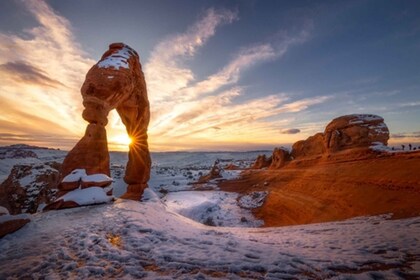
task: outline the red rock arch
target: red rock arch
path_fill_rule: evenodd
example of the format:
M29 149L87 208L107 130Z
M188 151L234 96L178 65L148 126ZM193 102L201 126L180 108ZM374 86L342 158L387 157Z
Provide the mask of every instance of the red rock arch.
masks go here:
M105 126L108 121L108 114L111 110L116 109L122 120L132 141L129 147L129 158L124 179L128 186L127 192L123 196L124 198L139 199L147 185L150 175L151 160L148 148L147 135L147 129L150 117L150 111L146 85L138 54L130 47L122 43L114 43L109 46L109 50L104 53L100 61L89 70L81 90L84 105L83 118L89 123L84 136L68 154L63 163L60 176L63 178L76 169L85 169L87 174L101 173L110 175L109 156ZM61 183L58 188L63 192L70 191Z

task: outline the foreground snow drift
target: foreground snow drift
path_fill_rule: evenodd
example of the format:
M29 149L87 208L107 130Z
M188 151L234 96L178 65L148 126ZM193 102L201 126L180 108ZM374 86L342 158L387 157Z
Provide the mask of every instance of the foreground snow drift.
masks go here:
M402 220L387 220L385 216L355 219L339 222L278 228L237 228L209 227L195 222L168 210L149 189L146 202L119 200L115 203L34 214L33 221L21 230L0 240L0 279L29 278L65 279L108 278L130 279L144 277L148 279L205 279L222 278L235 279L239 278L266 279L308 279L321 278L342 279L346 276L368 278L402 279L409 276L420 276L420 250L418 238L420 234L420 217Z

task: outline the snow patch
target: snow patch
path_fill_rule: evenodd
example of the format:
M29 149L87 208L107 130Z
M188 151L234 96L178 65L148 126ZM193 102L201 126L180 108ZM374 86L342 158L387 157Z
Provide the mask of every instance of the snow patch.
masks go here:
M142 201L149 201L156 202L160 201L160 199L158 195L151 189L150 188L146 188L143 193L141 200Z
M237 179L239 178L241 173L244 170L228 170L222 169L220 173L220 174L222 177L218 179L221 180L219 179L227 180L232 180Z
M62 199L65 201L73 201L80 205L84 205L97 204L109 202L114 198L112 196L108 196L103 188L99 187L88 187L90 188L80 189L76 189L67 193L61 197L56 200L58 200Z
M80 180L81 180L82 177L87 175L85 169L75 169L69 174L63 178L62 182L76 182Z
M371 144L370 149L375 150L373 151L388 152L393 152L391 148L385 145L381 142L372 142L372 146Z
M349 124L360 124L365 122L376 121L383 121L383 118L379 116L370 114L352 114L354 115L349 115L355 119L350 120Z
M68 183L75 182L79 181L80 180L84 182L98 182L96 183L103 182L111 182L114 180L105 174L101 174L99 173L97 174L87 175L85 169L75 169L69 174L63 178L62 182Z
M381 152L394 153L407 153L414 152L417 150L413 150L405 149L405 150L393 148L387 146L380 142L372 142L372 144L369 148L375 151Z
M265 191L259 191L257 192L253 192L249 194L241 196L238 201L239 206L246 209L252 209L257 208L262 206L269 192Z
M121 67L127 69L129 68L129 64L128 61L130 57L134 55L133 51L126 46L123 47L123 48L113 53L98 63L97 66L100 68L108 68L112 67L118 71ZM113 76L108 76L108 78L112 77L113 79Z

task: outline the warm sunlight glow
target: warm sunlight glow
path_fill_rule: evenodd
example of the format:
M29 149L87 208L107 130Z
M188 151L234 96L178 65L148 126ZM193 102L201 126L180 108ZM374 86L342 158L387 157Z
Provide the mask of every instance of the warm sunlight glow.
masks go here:
M110 150L118 150L127 151L129 147L129 146L132 142L132 138L131 138L126 134L118 134L120 135L113 136L110 140L109 142Z

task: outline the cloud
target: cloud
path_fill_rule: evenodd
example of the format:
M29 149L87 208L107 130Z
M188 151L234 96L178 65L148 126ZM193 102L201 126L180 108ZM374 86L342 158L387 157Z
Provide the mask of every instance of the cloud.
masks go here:
M280 132L283 134L297 134L301 132L300 129L295 128L291 128L289 129L285 129Z
M27 63L22 61L16 62L9 62L0 65L0 73L3 75L7 75L18 82L31 83L36 85L53 87L55 88L61 86L65 86L61 82L52 79L48 77L44 71Z
M40 144L44 146L48 143L56 143L55 147L66 148L70 145L74 145L72 144L79 139L75 138L76 137L71 138L63 137L62 135L46 134L22 134L4 133L0 133L0 144L19 143L31 143L36 145Z
M59 15L43 1L30 0L22 2L24 6L36 20L37 26L23 30L21 35L0 32L0 102L2 106L0 133L13 133L17 135L28 135L27 131L33 131L35 135L47 141L48 138L41 135L55 135L47 145L55 145L67 139L75 139L83 134L85 123L81 117L82 106L80 88L86 72L95 62L87 56L83 49L76 41L71 30L71 26L67 19ZM43 129L33 130L35 126ZM71 148L71 144L66 148Z
M299 112L305 110L310 106L322 103L331 98L333 98L330 96L317 96L315 97L302 99L284 105L276 111L279 113L284 112L295 112L293 113Z
M291 46L298 43L301 43L308 39L311 25L306 25L300 32L289 36L286 32L271 42L259 43L241 48L239 51L229 63L216 73L211 75L206 79L186 88L182 90L182 96L196 97L208 93L213 92L224 86L234 84L239 81L241 73L250 68L260 63L277 59L284 55Z
M416 107L420 106L420 101L413 101L415 102L411 102L403 103L399 104L399 107Z
M246 138L262 143L273 142L272 137L287 123L287 119L280 114L301 112L314 105L325 101L330 97L322 96L291 101L291 95L284 93L267 95L253 99L246 98L246 89L238 85L244 72L262 63L276 60L282 57L293 45L306 41L309 37L310 25L306 25L300 30L294 33L280 32L268 40L240 47L231 55L231 59L212 74L197 81L193 70L188 67L185 62L193 59L199 47L203 46L211 36L215 36L217 27L230 23L237 19L237 15L228 11L209 10L203 18L195 23L183 33L168 37L159 43L152 52L152 56L145 66L145 72L151 102L152 116L149 131L149 139L153 145L165 147L165 140L175 144L174 139L185 139L176 143L180 145L187 143L202 143L201 139L207 139L207 143L213 142L224 143L235 141L242 144ZM197 27L210 26L210 32L203 32L204 28Z
M223 86L234 84L239 80L241 72L242 72L258 63L276 58L277 54L273 47L269 44L262 44L241 49L234 59L229 62L228 64L215 74L211 75L206 79L197 83L194 85L182 90L183 94L180 95L184 97L186 93L189 98L200 96L200 95L216 91Z
M399 139L406 138L416 138L420 139L420 131L416 131L418 132L405 132L403 133L391 134L391 138Z
M196 53L197 49L204 45L215 33L217 28L222 25L230 23L237 19L237 13L227 10L220 10L208 9L203 18L198 21L188 28L186 32L170 36L163 40L156 46L152 52L151 57L144 68L148 84L149 91L153 92L150 98L156 101L160 101L166 97L172 95L175 91L187 86L188 83L194 80L194 75L191 69L183 67L181 63L186 57L191 57Z

